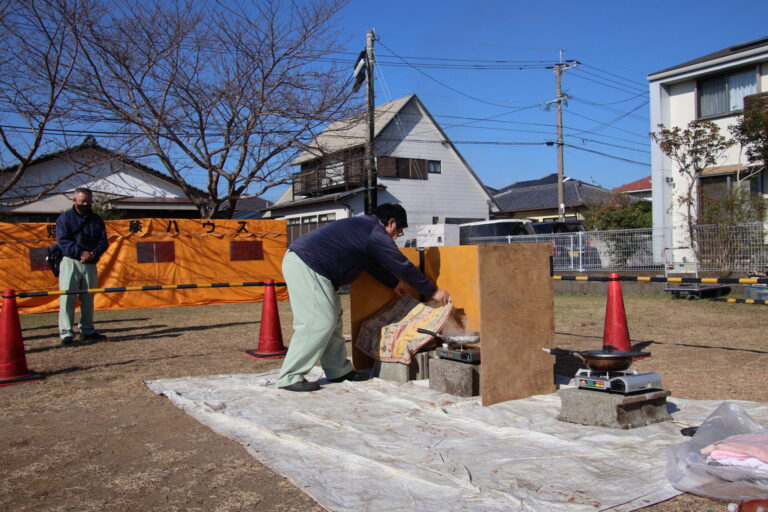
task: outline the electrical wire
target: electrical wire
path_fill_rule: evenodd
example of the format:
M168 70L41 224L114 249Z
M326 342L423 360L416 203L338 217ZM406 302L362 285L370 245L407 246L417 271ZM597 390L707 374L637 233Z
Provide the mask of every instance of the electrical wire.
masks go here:
M633 94L637 93L637 90L630 90L618 87L584 76L574 72L571 76L577 78L588 81L607 87L629 94ZM646 94L648 93L643 93Z
M644 89L648 85L646 82L636 81L637 80L627 78L609 71L604 70L600 68L590 64L583 64L583 66L608 75L628 82L639 86Z
M567 112L571 115L589 120L593 122L599 123L598 126L585 130L579 130L571 134L572 135L579 133L594 133L594 130L603 127L607 127L625 117L629 114L644 106L649 102L644 102L644 103L633 109L620 117L608 122L603 122L577 113L570 110ZM613 129L641 138L646 139L648 135L641 135L635 132L612 126Z
M631 85L607 78L606 78L582 68L579 72L586 75L602 81L606 83L610 83L620 87L641 93L648 94L648 90L645 88Z
M395 53L394 51L379 40L379 44L395 55L397 57L403 62L413 69L435 82L444 87L460 95L478 102L498 107L511 108L507 105L492 102L470 95L451 86L433 77L409 62Z
M651 167L650 163L637 161L612 155L598 151L585 148L565 143L563 145L570 148L591 153L610 158L647 167Z

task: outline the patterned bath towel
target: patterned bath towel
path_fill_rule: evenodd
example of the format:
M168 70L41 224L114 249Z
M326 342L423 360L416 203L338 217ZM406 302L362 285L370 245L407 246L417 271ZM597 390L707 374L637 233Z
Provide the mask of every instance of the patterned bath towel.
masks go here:
M384 362L396 362L408 364L416 352L432 340L433 336L416 332L417 327L438 332L449 318L452 308L452 304L442 305L438 302L421 303L409 296L398 298L386 306L370 318L363 322L356 341L356 346L364 353L377 360Z

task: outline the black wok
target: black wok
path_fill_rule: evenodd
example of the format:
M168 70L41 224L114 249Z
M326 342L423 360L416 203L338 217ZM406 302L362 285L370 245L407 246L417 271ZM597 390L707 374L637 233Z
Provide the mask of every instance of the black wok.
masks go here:
M632 364L635 358L651 356L650 352L642 352L611 350L597 350L583 351L579 352L556 348L544 348L543 350L552 355L569 355L574 356L580 359L586 364L589 369L597 371L622 371L628 369Z

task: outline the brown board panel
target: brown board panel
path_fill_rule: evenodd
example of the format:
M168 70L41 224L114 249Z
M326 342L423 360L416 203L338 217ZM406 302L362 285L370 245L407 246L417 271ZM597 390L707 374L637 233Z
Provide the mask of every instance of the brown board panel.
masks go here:
M541 348L554 346L554 288L550 271L551 243L515 243L506 245L488 245L478 246L479 256L478 268L479 280L480 312L482 320L481 339L482 360L480 375L480 388L482 404L486 406L505 401L554 392L553 361Z

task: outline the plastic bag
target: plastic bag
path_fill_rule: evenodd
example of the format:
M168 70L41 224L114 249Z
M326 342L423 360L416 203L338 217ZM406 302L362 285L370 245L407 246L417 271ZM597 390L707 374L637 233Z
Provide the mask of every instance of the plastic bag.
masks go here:
M768 499L768 479L755 478L755 473L748 468L707 465L705 456L701 455L700 450L709 445L715 443L733 435L744 434L768 434L768 429L756 422L748 413L738 406L729 402L724 402L704 421L690 440L667 448L667 466L666 477L675 489L709 497L733 501L763 499Z

